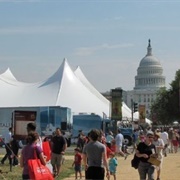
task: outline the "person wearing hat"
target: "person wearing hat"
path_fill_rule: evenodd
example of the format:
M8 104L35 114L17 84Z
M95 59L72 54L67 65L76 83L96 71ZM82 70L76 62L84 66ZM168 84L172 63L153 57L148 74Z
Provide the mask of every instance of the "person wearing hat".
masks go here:
M80 176L80 179L82 179L82 164L81 166L82 162L82 157L81 152L79 148L75 148L74 151L75 152L74 159L72 166L74 166L75 174L75 179L78 179L78 172Z
M157 154L158 154L158 158L157 159L161 161L160 165L158 166L156 166L157 174L157 180L160 180L160 175L162 167L163 157L164 142L163 141L160 137L161 137L161 134L157 132L154 134L154 139L153 144L155 145Z
M156 148L154 144L153 145L154 133L152 131L148 131L146 135L145 141L144 142L140 142L137 147L136 154L140 161L138 167L138 171L140 179L141 180L146 180L147 175L148 176L148 180L154 180L155 168L156 167L152 164L148 162L149 158L152 156L156 157Z

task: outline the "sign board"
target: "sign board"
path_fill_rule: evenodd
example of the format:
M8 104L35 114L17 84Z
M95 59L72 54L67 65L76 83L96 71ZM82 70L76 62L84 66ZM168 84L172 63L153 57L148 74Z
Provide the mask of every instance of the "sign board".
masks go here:
M33 122L35 122L36 118L36 111L14 111L13 114L13 121L14 131L14 135L15 135L17 139L24 139L27 135L27 130L26 128L28 123Z
M112 98L112 102L111 115L111 119L116 120L122 120L122 89L112 89L111 92Z
M145 112L146 108L145 110L145 105L139 105L139 123L145 123L146 113L145 114L146 110Z

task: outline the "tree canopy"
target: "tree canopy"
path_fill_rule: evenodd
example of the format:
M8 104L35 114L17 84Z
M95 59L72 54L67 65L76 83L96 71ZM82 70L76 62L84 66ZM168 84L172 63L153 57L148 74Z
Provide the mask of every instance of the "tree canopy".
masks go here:
M166 125L171 124L175 121L179 121L180 119L180 79L180 71L179 69L176 73L175 78L170 84L170 87L167 91L166 88L161 88L157 93L157 97L151 107L151 112L152 120L158 124L162 124Z

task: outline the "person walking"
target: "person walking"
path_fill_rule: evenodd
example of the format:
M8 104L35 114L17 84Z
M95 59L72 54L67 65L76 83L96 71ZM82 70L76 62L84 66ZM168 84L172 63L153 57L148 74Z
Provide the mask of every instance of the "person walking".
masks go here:
M22 177L23 180L28 180L30 179L28 165L28 160L30 159L34 159L36 158L34 152L34 150L37 154L37 156L40 160L43 165L47 164L46 163L46 161L43 154L42 150L40 146L37 146L38 138L39 137L38 133L34 132L30 132L27 137L27 145L22 149L20 159L20 167L22 167L23 168Z
M139 133L138 129L134 129L132 137L133 148L132 152L133 154L135 150L136 150L138 142Z
M27 129L27 133L34 132L36 132L36 124L34 122L30 122L29 124L28 122L26 129ZM41 147L42 149L42 140L40 136L38 135L37 145Z
M163 140L164 144L163 154L166 158L167 154L167 149L170 143L169 142L169 136L166 130L166 127L165 129L164 127L163 132L161 132L161 134L160 138Z
M4 137L4 141L5 145L6 153L2 159L1 161L1 165L2 163L3 165L7 158L9 159L10 166L12 161L12 160L10 156L11 156L12 152L11 148L11 144L10 144L12 140L12 127L10 127L8 131L5 135Z
M12 139L11 143L10 141L12 152L12 164L13 166L17 166L19 162L18 159L18 153L20 148L19 143L19 142L13 134Z
M101 135L99 130L97 129L92 129L89 133L89 137L90 141L84 146L82 154L83 156L83 160L86 177L86 179L90 179L94 180L97 179L104 180L105 175L105 171L104 166L106 169L106 174L108 178L110 176L109 171L107 158L106 151L106 146L100 142L99 143L99 138Z
M155 133L154 138L153 144L154 144L156 148L156 152L158 156L158 157L157 159L161 161L159 162L161 162L159 166L156 166L157 174L157 180L160 180L160 175L162 167L163 157L163 152L162 152L164 148L164 143L162 139L160 138L161 134L162 133Z
M169 147L170 145L169 152L172 153L173 153L173 141L172 143L173 136L173 132L174 130L171 126L171 129L170 127L168 131L169 141Z
M124 139L124 137L121 133L120 129L118 129L118 133L115 137L116 149L116 154L123 156L126 160L127 157L127 153L126 155L122 150Z
M59 176L61 170L61 166L63 162L64 158L64 155L67 147L67 143L61 132L61 129L60 128L56 128L55 134L56 135L52 137L51 144L52 153L51 158L51 163L53 167L54 176L57 177Z
M85 137L86 137L84 134L82 130L80 130L78 135L77 148L79 148L82 152L83 147L84 147L86 139L85 141Z
M174 150L174 153L177 153L178 152L179 142L179 135L176 129L174 129L172 136L172 142Z
M111 143L113 139L114 141L114 137L112 131L109 131L106 137L106 142L107 146L111 149Z
M155 156L156 148L154 144L153 145L154 133L152 131L148 131L146 135L145 141L144 142L140 142L137 146L136 155L139 159L140 161L138 167L138 169L140 180L146 180L146 176L148 176L148 180L154 180L155 168L156 167L152 164L148 162L148 160L151 156Z
M74 160L72 166L74 166L75 174L75 179L78 179L78 172L80 176L80 179L82 179L82 156L80 152L80 149L79 148L75 148L74 151L75 151Z

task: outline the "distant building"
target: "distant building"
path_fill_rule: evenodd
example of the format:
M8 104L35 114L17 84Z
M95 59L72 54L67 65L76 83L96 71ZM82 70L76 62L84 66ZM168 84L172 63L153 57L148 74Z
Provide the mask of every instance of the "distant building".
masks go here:
M146 117L151 119L150 116L150 108L152 103L156 98L157 91L162 87L165 87L165 76L163 76L163 69L160 62L152 53L151 41L149 40L147 49L147 53L145 57L141 60L139 66L137 70L137 74L135 77L135 85L134 90L128 91L126 91L126 92L123 99L128 106L131 107L131 99L139 105L145 105L146 113Z
M132 100L139 105L145 105L145 110L146 118L147 118L151 119L150 114L151 114L150 109L151 105L156 98L157 91L162 87L165 87L165 76L163 76L163 69L160 62L152 53L151 41L149 40L148 42L147 53L145 57L141 59L139 66L137 70L137 74L135 77L135 86L133 90L125 91L123 91L122 96L123 96L123 100L127 105L130 109L132 107L131 102ZM102 94L110 100L111 100L110 96L110 92L107 92Z

